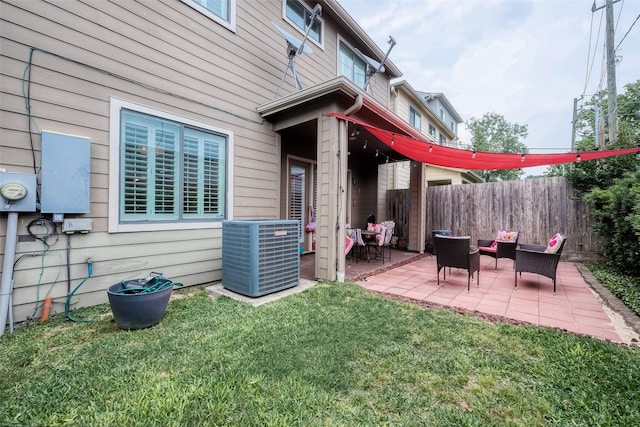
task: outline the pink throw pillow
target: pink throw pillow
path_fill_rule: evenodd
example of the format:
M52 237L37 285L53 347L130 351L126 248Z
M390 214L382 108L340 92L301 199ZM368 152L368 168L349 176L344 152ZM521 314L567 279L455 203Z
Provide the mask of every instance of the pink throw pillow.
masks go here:
M546 253L555 254L559 249L565 237L560 234L561 233L556 233L551 239L548 243L548 244L544 252Z

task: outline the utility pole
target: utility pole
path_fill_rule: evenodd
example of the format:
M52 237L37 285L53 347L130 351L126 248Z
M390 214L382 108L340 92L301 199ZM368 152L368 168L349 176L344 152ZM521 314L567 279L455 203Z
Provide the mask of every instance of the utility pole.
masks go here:
M592 7L592 13L605 7L606 9L606 32L607 66L608 103L609 137L609 142L614 144L617 140L618 134L617 105L616 74L615 67L614 27L613 26L613 4L621 0L605 0L605 5L596 8L595 0Z

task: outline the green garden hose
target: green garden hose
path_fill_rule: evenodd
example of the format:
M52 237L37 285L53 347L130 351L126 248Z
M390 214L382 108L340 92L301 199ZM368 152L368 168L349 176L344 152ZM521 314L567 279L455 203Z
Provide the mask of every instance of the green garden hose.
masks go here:
M162 290L175 286L183 286L183 284L178 282L174 282L160 275L154 276L149 280L142 286L128 287L130 285L129 281L121 281L122 289L112 292L120 294L134 294L147 293L154 292Z
M71 299L75 293L92 275L92 262L88 260L87 264L88 268L88 274L76 287L73 291L69 293L65 305L65 313L67 317L71 320L75 322L88 322L88 320L77 319L70 314L69 308Z

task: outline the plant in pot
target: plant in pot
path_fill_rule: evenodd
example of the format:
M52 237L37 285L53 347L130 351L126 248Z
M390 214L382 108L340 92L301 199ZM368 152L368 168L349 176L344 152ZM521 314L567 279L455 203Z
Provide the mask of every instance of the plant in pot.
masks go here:
M174 286L182 286L181 283L173 282L165 277L160 273L152 272L148 277L139 279L125 280L110 286L107 290L110 306L117 325L120 329L139 329L153 326L161 320L165 312Z

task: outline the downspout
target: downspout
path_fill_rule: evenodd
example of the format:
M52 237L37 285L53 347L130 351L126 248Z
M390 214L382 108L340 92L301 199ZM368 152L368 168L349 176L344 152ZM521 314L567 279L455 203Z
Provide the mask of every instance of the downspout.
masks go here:
M342 170L343 156L340 149L340 145L342 138L346 138L346 134L343 134L342 130L339 130L338 145L338 173L338 181L337 196L338 194L337 206L342 206L341 200L343 191L342 182L342 174L339 172ZM340 245L336 245L336 277L338 282L344 282L345 272L345 263L340 261L344 259L344 254L340 250ZM359 111L363 105L363 96L358 94L353 105L344 111L344 115L348 116ZM336 226L336 242L340 242L341 236L345 235L344 225L340 219L341 213L339 208ZM346 209L346 205L342 208Z
M360 94L358 94L354 103L352 106L345 110L343 114L346 116L356 113L360 110L363 105L363 96Z

